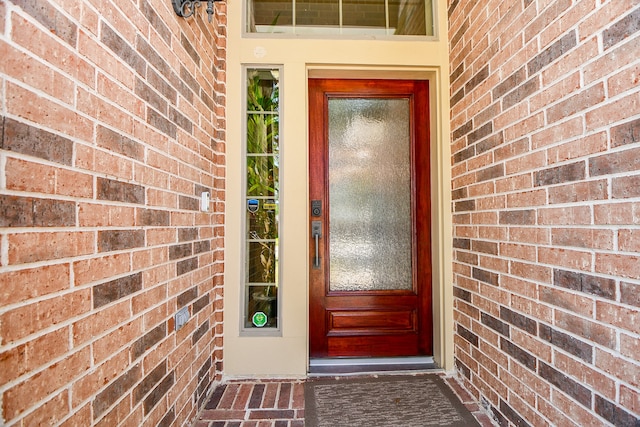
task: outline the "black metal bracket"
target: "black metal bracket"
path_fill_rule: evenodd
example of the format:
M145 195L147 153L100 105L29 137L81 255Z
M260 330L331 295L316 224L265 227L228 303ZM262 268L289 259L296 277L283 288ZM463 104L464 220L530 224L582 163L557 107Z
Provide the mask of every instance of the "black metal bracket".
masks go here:
M172 0L173 7L175 12L178 16L186 18L192 16L197 8L199 7L203 1L199 0ZM206 11L208 15L208 21L212 23L212 18L214 13L213 4L216 1L222 1L220 0L207 0L207 7Z

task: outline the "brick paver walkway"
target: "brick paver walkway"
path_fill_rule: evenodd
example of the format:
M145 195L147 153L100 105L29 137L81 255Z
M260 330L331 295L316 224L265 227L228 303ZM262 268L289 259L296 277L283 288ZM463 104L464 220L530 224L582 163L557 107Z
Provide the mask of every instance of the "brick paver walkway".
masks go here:
M269 381L265 380L253 382L231 382L217 387L214 391L209 402L201 413L195 427L304 427L304 381Z
M280 381L260 380L256 381L229 382L216 388L194 427L304 427L304 381ZM483 427L495 427L492 421L481 409L473 397L452 378L448 377L442 377L467 408L475 417Z

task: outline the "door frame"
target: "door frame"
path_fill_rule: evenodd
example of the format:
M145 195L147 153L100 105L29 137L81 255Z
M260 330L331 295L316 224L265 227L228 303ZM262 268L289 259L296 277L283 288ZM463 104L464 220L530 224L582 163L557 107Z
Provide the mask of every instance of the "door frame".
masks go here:
M430 112L432 100L429 95L429 83L423 79L385 79L376 85L372 84L376 79L352 79L353 85L368 93L364 96L379 97L411 95L419 100L411 103L411 174L413 255L413 279L418 297L417 307L418 315L418 339L417 352L414 356L433 356L434 336L435 323L432 298L433 290L431 219L431 152L432 116ZM310 159L313 149L317 150L313 157L321 160L314 163L309 162L310 198L318 197L318 189L312 188L312 175L323 182L322 199L327 201L326 176L327 159L326 128L316 129L315 118L311 119L311 110L323 104L321 124L326 124L326 102L311 98L311 86L320 83L323 89L322 96L327 93L340 97L350 97L354 89L346 90L337 87L346 79L334 78L308 79L307 86L309 93L309 136L308 147ZM322 322L322 331L326 332L328 327L325 308L312 310L312 299L320 296L319 288L312 289L313 281L322 280L328 286L328 269L317 270L309 267L309 326ZM388 89L381 91L377 87L387 82L396 82L391 96ZM322 220L325 234L328 228L328 209L323 209ZM313 348L324 353L321 357L327 357L326 340L321 350L316 344ZM313 328L309 327L309 350L311 353L312 341L319 338L311 336ZM328 252L327 245L321 244L321 252L324 261ZM313 254L309 253L310 266ZM310 242L309 249L313 246L314 242ZM420 116L426 120L417 120Z

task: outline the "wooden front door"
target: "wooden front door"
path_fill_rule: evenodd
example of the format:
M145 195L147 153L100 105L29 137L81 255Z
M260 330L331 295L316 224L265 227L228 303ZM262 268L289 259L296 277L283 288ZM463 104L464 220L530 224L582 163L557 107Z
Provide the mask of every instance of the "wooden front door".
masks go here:
M309 247L310 281L310 357L382 357L432 355L431 263L428 81L309 79L310 163L310 243Z

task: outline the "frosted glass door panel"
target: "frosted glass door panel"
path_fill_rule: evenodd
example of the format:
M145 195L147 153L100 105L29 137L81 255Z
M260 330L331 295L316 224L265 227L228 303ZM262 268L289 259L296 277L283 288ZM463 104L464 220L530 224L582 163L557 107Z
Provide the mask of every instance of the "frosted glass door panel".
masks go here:
M384 99L357 98L349 99L329 99L329 247L330 291L413 290L412 269L411 170L410 108L409 100L404 98Z

